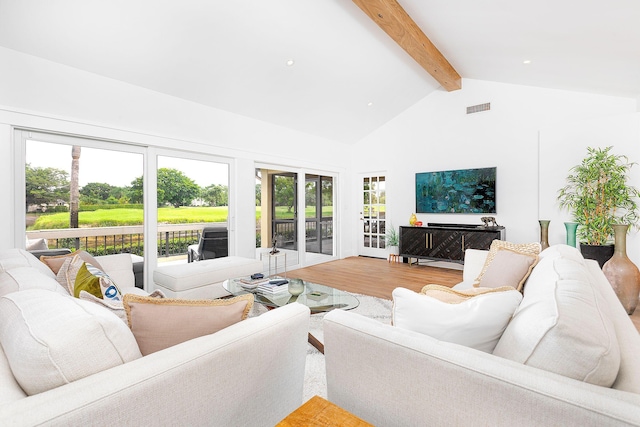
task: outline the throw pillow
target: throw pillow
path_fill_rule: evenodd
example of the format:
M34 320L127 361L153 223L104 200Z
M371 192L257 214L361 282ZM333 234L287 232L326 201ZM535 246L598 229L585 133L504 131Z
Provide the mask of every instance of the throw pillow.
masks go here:
M491 244L485 263L479 275L475 281L474 286L478 286L487 269L495 257L500 248L505 248L520 253L534 255L538 255L541 250L540 244L536 242L532 243L520 244L513 243L501 240L494 240Z
M103 307L110 311L121 319L124 323L128 325L127 315L122 300L115 300L99 298L88 292L82 289L79 294L79 298L83 300L89 301L93 303ZM147 296L155 298L166 298L163 292L159 290L156 290Z
M60 284L67 287L69 293L77 298L79 297L80 291L84 290L93 295L99 298L104 298L114 300L122 300L121 292L117 286L106 273L88 263L79 255L75 255L74 257L66 258L63 264L58 271L57 279Z
M78 256L85 262L98 268L102 270L103 269L99 262L92 256L87 252L83 250L79 250L72 253L63 255L55 256L41 256L40 261L46 265L57 275L60 269L64 263L67 258L72 258Z
M137 344L130 329L114 315L91 303L46 290L32 289L6 295L0 298L0 343L6 355L13 375L24 391L29 395L37 394L141 357Z
M118 287L112 279L103 271L89 264L86 264L87 271L92 275L98 279L100 291L103 299L118 301L122 301L122 294Z
M511 319L522 298L522 294L512 287L495 288L491 289L477 288L460 291L453 290L445 286L435 285L426 285L420 294L404 288L396 288L393 292L393 306L392 317L394 326L428 335L439 340L458 344L491 353Z
M75 283L77 275L80 269L85 263L78 255L71 257L65 258L62 265L57 272L56 279L61 286L65 287L68 291L70 295L74 296Z
M48 244L46 239L42 238L37 238L39 239L27 239L26 242L26 246L25 248L27 251L46 250L48 249Z
M538 255L514 251L507 248L501 247L497 251L492 261L487 267L478 284L473 285L477 287L494 288L499 287L510 286L522 291L525 282L538 261Z
M159 299L130 294L126 294L123 299L129 325L135 337L142 354L146 355L201 336L211 334L240 321L246 319L254 301L253 293L226 299L207 300Z
M72 283L73 283L73 297L79 298L80 291L85 291L99 298L102 298L102 294L100 284L100 278L91 274L87 268L87 264L83 262L79 268L75 278Z

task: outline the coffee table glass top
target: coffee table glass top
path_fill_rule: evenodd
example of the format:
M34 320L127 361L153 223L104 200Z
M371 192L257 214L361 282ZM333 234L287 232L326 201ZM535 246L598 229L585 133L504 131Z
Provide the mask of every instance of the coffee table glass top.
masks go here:
M336 309L350 310L356 308L359 304L358 299L349 293L323 285L307 281L303 281L304 285L303 293L295 297L288 292L284 292L274 295L265 294L254 289L252 290L242 287L243 281L248 278L235 278L224 281L222 287L235 296L250 293L254 294L255 301L270 308L276 308L294 302L300 303L310 308L312 313L319 313L326 312Z

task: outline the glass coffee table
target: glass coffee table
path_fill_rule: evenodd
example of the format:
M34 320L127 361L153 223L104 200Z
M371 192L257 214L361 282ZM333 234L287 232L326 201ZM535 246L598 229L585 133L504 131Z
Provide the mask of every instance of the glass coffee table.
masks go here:
M293 295L287 291L273 295L261 292L256 288L251 289L255 284L247 277L229 279L223 282L223 288L234 296L252 293L256 302L265 306L269 309L280 307L290 303L297 302L309 307L311 314L324 313L335 309L350 310L356 308L359 304L359 300L351 294L328 286L302 280L303 288L302 293L298 295ZM309 333L309 342L321 352L324 353L324 345ZM288 279L292 281L301 279Z

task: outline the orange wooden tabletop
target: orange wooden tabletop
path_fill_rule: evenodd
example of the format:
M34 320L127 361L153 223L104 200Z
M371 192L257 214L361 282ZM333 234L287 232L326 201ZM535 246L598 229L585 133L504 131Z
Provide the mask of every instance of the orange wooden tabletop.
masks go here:
M330 402L318 396L314 396L276 425L279 427L291 427L295 426L322 427L336 426L349 427L364 427L372 425Z

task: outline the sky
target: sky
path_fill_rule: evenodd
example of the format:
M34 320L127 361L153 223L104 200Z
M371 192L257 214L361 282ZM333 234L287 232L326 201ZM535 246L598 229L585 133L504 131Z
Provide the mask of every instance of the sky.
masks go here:
M141 154L82 147L80 159L79 182L81 187L91 182L107 183L111 185L120 187L129 186L134 179L143 175L143 158ZM162 167L178 169L202 187L214 184L228 185L228 166L225 164L161 156L158 159L158 167ZM26 148L26 162L33 167L51 167L64 170L70 175L71 165L71 146L28 140Z

